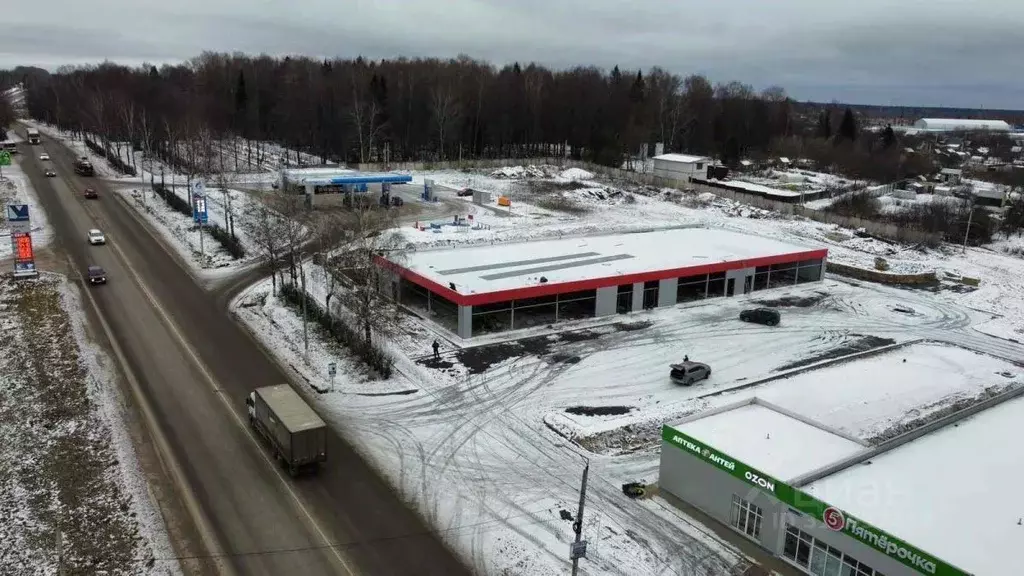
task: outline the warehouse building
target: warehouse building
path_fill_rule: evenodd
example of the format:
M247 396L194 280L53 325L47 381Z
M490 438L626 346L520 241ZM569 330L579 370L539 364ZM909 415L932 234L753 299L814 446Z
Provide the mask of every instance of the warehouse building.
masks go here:
M721 297L728 297L822 280L828 250L805 247L724 230L690 228L647 232L413 252L397 260L378 259L378 263L394 272L393 285L402 304L423 311L429 318L463 338L501 331L547 325L560 321L612 315Z
M687 182L691 178L708 178L707 167L712 164L711 159L705 157L670 153L653 157L653 175L659 177Z
M917 120L914 124L914 129L936 132L955 132L962 131L966 132L975 131L1006 132L1010 132L1012 128L1007 122L1000 120L958 119L930 118L924 118Z
M663 427L659 489L683 500L802 572L822 576L1001 576L1015 573L1024 534L1024 496L1019 489L1019 477L1024 468L1024 456L1013 450L988 449L1024 434L1024 399L1017 390L931 424L874 445L757 398L726 406Z

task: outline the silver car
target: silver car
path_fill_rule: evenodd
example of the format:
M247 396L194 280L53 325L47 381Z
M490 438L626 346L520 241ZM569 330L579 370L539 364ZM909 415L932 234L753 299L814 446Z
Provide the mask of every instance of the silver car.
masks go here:
M685 386L689 386L699 381L710 378L711 370L709 366L703 363L688 361L671 365L670 377L673 383Z

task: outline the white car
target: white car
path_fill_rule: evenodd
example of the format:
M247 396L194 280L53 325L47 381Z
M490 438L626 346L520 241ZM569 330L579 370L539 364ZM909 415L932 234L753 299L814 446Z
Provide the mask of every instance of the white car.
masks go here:
M47 161L51 160L49 154L44 152L45 153L40 154L40 158L39 156L40 161Z
M101 230L97 229L90 229L88 232L88 240L91 245L97 245L106 243L105 235Z

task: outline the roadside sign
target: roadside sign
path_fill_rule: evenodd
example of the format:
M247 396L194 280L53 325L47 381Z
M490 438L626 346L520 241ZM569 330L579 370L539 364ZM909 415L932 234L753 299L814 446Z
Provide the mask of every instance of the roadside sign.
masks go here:
M14 265L14 277L34 277L38 275L34 262L34 253L30 234L23 232L13 232L11 233L13 251L15 256Z
M9 223L9 228L12 233L31 233L31 223L29 215L29 209L28 205L7 205L6 216Z
M587 540L582 540L580 541L572 542L570 546L570 559L573 560L586 557L587 545Z
M193 218L195 223L200 224L206 224L208 221L207 204L204 196L193 193Z
M10 152L6 150L0 150L0 166L11 166L12 160Z
M329 375L332 378L336 376L336 363L331 361L328 365L328 369Z

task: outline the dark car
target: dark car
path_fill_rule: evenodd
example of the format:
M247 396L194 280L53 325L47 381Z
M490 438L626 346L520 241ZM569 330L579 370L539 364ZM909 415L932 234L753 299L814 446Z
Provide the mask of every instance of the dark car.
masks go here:
M87 199L98 199L98 195L97 191L93 188L85 188L84 193L84 197Z
M680 363L671 365L670 377L673 382L680 385L689 386L698 381L708 379L711 374L711 368L705 363L687 361Z
M473 196L474 190L471 188L463 188L457 191L457 196L462 197L464 197Z
M44 173L46 177L56 177L57 174L55 170L51 169L45 169Z
M778 310L771 308L756 308L756 309L742 310L739 317L741 321L757 323L769 326L774 326L779 324L781 317Z
M106 273L102 267L93 265L88 267L88 279L91 284L105 284L107 281Z

